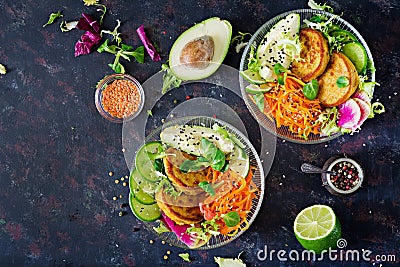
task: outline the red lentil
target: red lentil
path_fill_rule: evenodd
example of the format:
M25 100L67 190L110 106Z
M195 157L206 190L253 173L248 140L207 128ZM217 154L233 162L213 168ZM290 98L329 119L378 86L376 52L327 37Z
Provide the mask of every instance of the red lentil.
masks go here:
M139 91L137 87L134 83L126 80L116 80L106 86L102 93L102 105L105 111L114 117L121 118L127 117L137 111L139 107L140 100L140 95Z

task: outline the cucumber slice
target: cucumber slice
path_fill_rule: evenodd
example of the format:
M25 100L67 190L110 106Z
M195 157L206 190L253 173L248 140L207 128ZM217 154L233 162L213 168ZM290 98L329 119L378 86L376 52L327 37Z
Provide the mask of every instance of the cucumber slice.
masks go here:
M357 39L351 32L344 30L335 30L330 33L331 36L336 37L343 43L345 43L357 41Z
M148 205L152 204L156 202L153 196L149 194L144 191L144 186L148 187L151 186L151 189L155 189L156 185L152 183L146 181L141 178L139 173L136 168L131 172L131 173L129 181L130 192L133 193L136 198L139 202L143 204ZM151 191L154 196L154 190L151 190Z
M135 162L136 168L138 171L141 177L150 182L156 182L160 180L161 178L158 174L154 167L154 163L155 163L154 159L151 159L151 155L157 154L159 152L163 150L162 145L162 143L158 141L153 141L155 142L150 142L143 145L138 151L136 155Z
M351 60L355 67L358 73L361 74L365 73L367 65L368 59L367 54L364 48L360 43L356 42L346 43L342 48L342 52Z
M142 190L143 192L148 194L152 196L155 194L156 184L148 181L142 178L142 177L136 168L131 172L130 176L130 180L129 182L131 186L131 180L135 180L135 181Z
M235 144L235 146L230 158L229 163L229 167L230 169L238 174L242 177L246 177L249 172L250 168L250 161L249 157L245 151L245 150Z
M262 84L266 82L259 74L258 72L253 72L249 70L244 70L246 71L241 71L240 73L244 79L251 83L252 84Z
M141 204L132 192L129 195L129 204L132 211L135 216L140 220L146 222L151 222L155 221L161 217L161 212L159 207L156 203L149 205Z

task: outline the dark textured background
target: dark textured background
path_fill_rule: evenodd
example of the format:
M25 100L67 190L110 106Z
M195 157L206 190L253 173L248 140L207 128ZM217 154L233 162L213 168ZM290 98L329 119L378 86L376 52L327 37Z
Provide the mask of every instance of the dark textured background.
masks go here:
M83 11L98 16L95 7L85 7L81 1L62 0L20 1L0 0L0 62L7 67L9 73L0 76L0 266L180 266L186 264L177 256L185 250L164 244L144 228L130 212L120 218L117 213L125 208L129 188L114 184L114 180L129 174L121 148L121 125L108 122L99 115L93 103L96 82L111 71L107 66L114 58L110 55L94 53L87 56L74 57L74 45L83 32L76 30L66 33L60 32L57 24L42 28L49 14L61 10L66 21L78 19ZM400 261L400 177L399 72L400 52L400 2L392 0L353 0L349 1L328 1L338 14L343 11L343 18L355 26L364 37L372 52L377 70L377 81L382 85L376 88L375 96L385 105L387 112L366 122L361 132L318 145L298 145L278 139L276 156L271 170L266 179L265 199L258 217L247 232L229 245L209 251L189 251L193 262L188 266L215 266L213 256L235 257L243 250L242 257L249 266L373 266L373 262L280 262L258 261L256 252L267 244L270 249L302 249L293 236L292 225L295 216L302 208L317 203L328 204L334 208L342 223L343 236L348 242L348 249L370 249L374 255L393 254L397 257L396 267ZM101 1L109 8L103 27L113 29L117 18L122 21L121 31L124 42L134 46L141 45L135 29L143 23L152 40L156 42L162 52L163 63L173 42L180 33L195 23L212 16L218 16L231 21L235 35L237 31L254 32L269 19L285 11L307 7L307 1L127 1ZM330 156L345 152L353 156L365 167L366 181L362 189L352 197L342 198L331 195L321 187L321 182L317 175L304 175L298 169L304 160L321 166ZM145 64L124 62L128 73L143 82L159 71L161 63L154 63L147 56ZM240 56L231 48L225 61L227 65L239 68ZM113 202L112 197L120 194L123 199ZM172 252L167 261L162 258L168 251ZM375 266L389 266L388 263L375 262ZM115 173L113 177L108 176L109 170Z

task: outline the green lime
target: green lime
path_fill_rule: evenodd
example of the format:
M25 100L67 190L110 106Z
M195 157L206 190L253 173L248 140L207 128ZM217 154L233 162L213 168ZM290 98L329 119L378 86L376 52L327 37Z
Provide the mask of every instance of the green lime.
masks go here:
M336 37L343 43L344 43L350 42L357 41L357 38L350 32L345 30L341 30L335 30L331 32L330 31L330 35Z
M229 168L233 171L240 175L242 177L246 177L249 172L250 168L250 159L244 149L235 144L234 149L231 155L229 163Z
M363 74L365 72L367 65L368 59L367 54L364 48L360 43L356 42L349 42L351 43L346 43L342 48L342 52L351 60L359 74Z
M260 76L258 72L253 72L249 70L243 70L245 71L241 71L240 73L244 79L245 79L249 82L253 84L261 84L265 83L265 80Z
M323 205L315 205L304 209L298 214L294 222L294 232L297 239L304 248L308 250L312 250L319 254L323 251L331 248L333 249L337 247L337 242L341 237L341 225L333 210L329 206Z
M246 86L246 92L247 92L251 94L265 93L271 90L273 88L265 84L257 85L253 84L249 84L251 85Z

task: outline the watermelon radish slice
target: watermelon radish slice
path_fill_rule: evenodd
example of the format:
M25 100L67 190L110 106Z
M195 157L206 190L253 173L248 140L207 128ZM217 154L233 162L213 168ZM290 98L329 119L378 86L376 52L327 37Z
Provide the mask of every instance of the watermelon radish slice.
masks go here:
M371 104L364 101L360 99L356 98L354 98L354 99L359 106L360 108L361 113L361 117L360 117L359 121L355 127L355 128L359 128L364 122L368 117L371 111Z
M200 247L206 243L209 242L200 239L193 235L186 233L186 230L190 227L192 226L188 225L178 225L163 212L162 213L162 219L169 229L176 234L177 238L185 244L190 248L196 248Z
M339 110L338 111L339 117L338 126L352 131L355 130L361 117L361 111L360 107L355 100L350 98L345 102L339 106Z
M366 92L361 90L357 90L353 95L352 98L355 98L360 99L364 101L369 104L371 103L371 99Z

